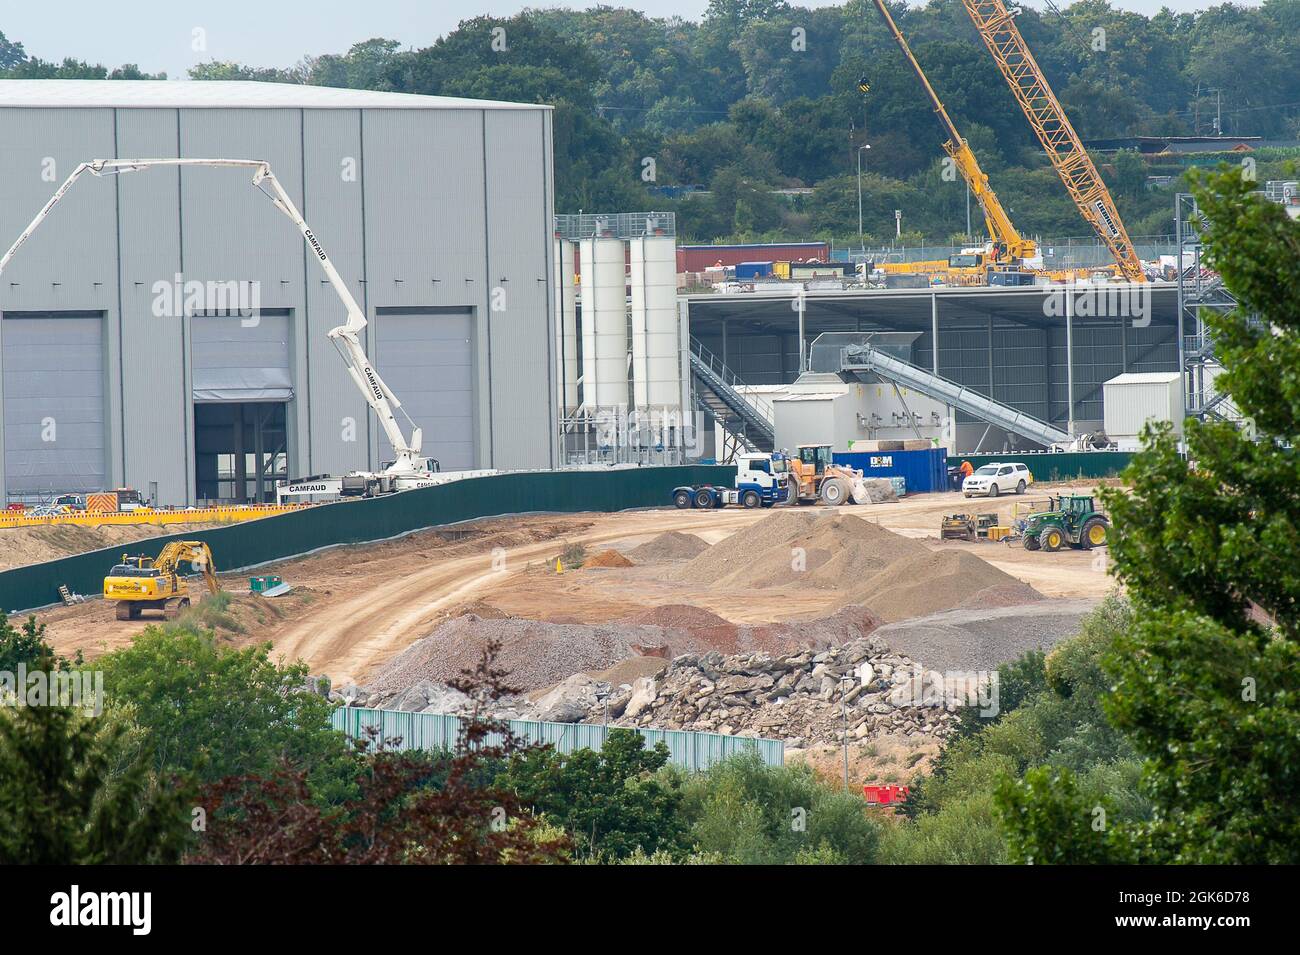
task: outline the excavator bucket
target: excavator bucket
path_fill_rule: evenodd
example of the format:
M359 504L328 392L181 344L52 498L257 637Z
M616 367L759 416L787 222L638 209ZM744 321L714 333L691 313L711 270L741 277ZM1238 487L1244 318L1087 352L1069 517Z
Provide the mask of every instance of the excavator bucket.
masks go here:
M853 503L860 505L870 503L870 497L863 479L860 476L853 479L850 486L851 496Z

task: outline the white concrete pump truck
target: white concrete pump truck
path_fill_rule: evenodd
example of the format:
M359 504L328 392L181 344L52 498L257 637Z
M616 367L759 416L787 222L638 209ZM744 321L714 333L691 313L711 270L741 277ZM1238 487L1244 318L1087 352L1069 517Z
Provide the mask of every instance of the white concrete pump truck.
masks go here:
M395 461L385 464L380 472L354 471L339 477L321 475L291 480L277 486L277 498L322 496L363 496L431 486L464 477L496 473L492 470L441 474L437 460L421 457L422 431L403 409L402 413L413 430L408 440L394 414L402 404L384 382L365 353L359 338L368 321L320 243L265 160L241 159L157 158L141 159L94 160L81 163L64 182L0 260L0 274L19 249L84 173L99 177L162 167L236 167L252 171L252 184L297 226L346 310L347 321L327 333L343 359L351 378L361 391L395 451Z

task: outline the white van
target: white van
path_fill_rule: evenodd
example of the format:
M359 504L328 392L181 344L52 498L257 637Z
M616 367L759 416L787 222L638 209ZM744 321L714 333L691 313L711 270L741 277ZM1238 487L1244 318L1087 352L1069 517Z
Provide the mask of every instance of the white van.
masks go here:
M1004 492L1011 491L1022 495L1033 482L1033 477L1026 465L1018 462L1010 463L987 464L980 467L963 480L962 490L965 497L969 498L976 495L994 497Z

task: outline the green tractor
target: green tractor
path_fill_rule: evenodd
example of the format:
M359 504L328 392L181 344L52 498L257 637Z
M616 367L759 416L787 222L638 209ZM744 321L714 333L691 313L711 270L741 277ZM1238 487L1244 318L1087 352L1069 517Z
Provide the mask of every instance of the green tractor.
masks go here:
M1024 547L1028 550L1058 551L1067 544L1084 550L1107 545L1110 531L1110 520L1097 510L1092 495L1063 495L1049 498L1048 510L1029 514L1023 532Z

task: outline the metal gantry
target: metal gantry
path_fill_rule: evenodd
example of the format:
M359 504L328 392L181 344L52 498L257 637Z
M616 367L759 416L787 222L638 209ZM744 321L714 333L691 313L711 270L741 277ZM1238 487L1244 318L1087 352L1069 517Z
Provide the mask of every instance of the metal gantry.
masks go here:
M1178 193L1175 200L1175 220L1178 260L1177 296L1179 367L1184 377L1184 406L1186 415L1203 419L1210 416L1228 419L1236 416L1227 394L1214 389L1213 381L1221 367L1215 357L1212 332L1201 318L1203 309L1223 314L1237 308L1237 300L1217 273L1203 263L1203 236L1206 220L1192 194Z

